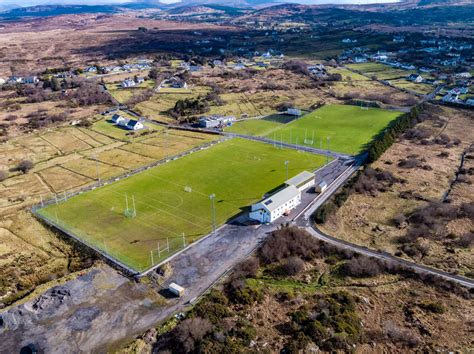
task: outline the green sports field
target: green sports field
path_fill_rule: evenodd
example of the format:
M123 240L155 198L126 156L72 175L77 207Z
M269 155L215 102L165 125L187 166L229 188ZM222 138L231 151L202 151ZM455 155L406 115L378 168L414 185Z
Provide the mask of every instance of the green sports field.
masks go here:
M264 135L268 138L289 143L311 146L348 154L356 154L363 150L367 144L393 120L399 116L402 112L384 110L376 108L362 109L358 106L344 105L326 105L318 109L271 132ZM327 137L329 137L329 147L327 141Z
M290 177L304 170L311 170L323 165L325 157L293 150L276 148L271 145L239 139L233 139L218 144L210 148L194 153L100 188L73 197L65 201L42 208L37 211L39 215L54 222L86 243L100 249L136 271L142 272L152 265L152 251L154 264L183 248L183 233L187 244L197 240L211 231L212 220L211 194L215 194L216 225L220 225L249 205L262 198L265 193L279 187L286 178L285 161L289 161L289 173ZM133 218L124 216L126 197L132 210L132 196L135 201L137 215ZM163 251L168 240L171 252Z
M254 136L259 135L264 135L272 132L280 128L284 124L295 118L287 115L276 115L271 115L261 119L252 119L239 121L225 129L226 132L230 132Z

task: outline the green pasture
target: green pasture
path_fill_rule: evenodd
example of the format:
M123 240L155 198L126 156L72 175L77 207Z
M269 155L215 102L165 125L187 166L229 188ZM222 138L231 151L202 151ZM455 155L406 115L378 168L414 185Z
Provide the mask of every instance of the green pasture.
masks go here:
M142 271L177 252L188 244L194 242L210 232L212 223L212 202L210 195L215 194L216 225L221 225L248 206L262 198L268 192L282 185L286 178L285 161L289 161L289 175L292 176L304 170L312 170L322 165L326 159L322 156L286 149L279 149L267 144L238 139L231 139L204 150L194 153L113 183L50 205L38 210L39 215L54 222L86 243L99 249L137 271ZM125 216L126 201L130 212L135 204L136 217ZM169 244L169 251L165 250Z

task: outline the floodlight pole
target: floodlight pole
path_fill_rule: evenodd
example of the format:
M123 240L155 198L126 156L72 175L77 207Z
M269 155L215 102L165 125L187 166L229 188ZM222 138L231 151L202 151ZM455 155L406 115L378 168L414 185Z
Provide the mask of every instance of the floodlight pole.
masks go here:
M286 169L286 180L288 180L288 168L289 162L288 160L284 162Z
M159 257L160 257L161 250L160 252L160 245L158 240L157 245L158 258Z
M330 163L329 162L329 158L330 146L330 138L331 137L327 136L327 147L326 164Z
M42 195L40 195L41 202L41 206L44 207L44 204Z
M183 244L183 248L186 247L185 236L184 231L182 234Z
M153 250L150 250L151 261L152 267L154 265L153 252Z
M129 212L128 199L127 193L125 193L126 210L126 214L127 213Z
M136 209L134 195L132 195L133 211L133 216L136 217Z
M212 214L212 232L214 233L216 229L216 221L215 204L215 195L214 193L209 196L210 200L211 198Z
M167 237L166 241L167 239L167 248L169 254L169 238Z

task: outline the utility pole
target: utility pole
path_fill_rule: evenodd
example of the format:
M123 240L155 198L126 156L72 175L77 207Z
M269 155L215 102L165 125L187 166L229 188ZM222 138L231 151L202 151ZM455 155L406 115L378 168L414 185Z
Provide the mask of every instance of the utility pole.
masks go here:
M289 162L287 159L284 163L286 168L286 182L288 179L288 168Z
M216 222L215 205L215 195L214 193L209 196L210 200L211 198L212 216L212 232L214 233L216 229Z

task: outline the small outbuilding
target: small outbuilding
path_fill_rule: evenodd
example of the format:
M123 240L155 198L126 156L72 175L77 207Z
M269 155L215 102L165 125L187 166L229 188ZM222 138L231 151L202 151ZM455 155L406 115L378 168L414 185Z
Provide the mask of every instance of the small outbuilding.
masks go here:
M179 285L173 282L169 285L169 291L178 297L180 297L184 295L185 289Z
M325 181L322 181L315 187L315 191L318 193L322 193L326 190L328 186L326 182Z

